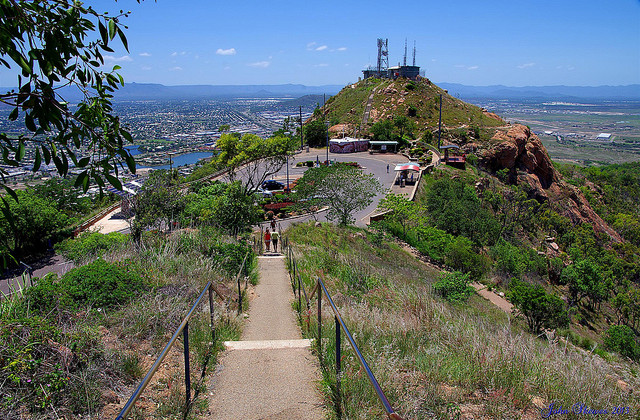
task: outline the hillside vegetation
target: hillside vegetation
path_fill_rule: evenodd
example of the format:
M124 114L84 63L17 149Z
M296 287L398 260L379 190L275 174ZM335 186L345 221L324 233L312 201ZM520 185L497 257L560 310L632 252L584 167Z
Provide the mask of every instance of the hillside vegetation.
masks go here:
M249 272L253 264L252 254L247 247L211 229L203 231L179 231L169 236L146 233L135 246L126 235L93 233L65 242L61 249L77 266L60 278L53 273L39 280L26 291L18 291L0 302L0 381L3 385L0 414L3 419L38 418L115 418L184 317L206 283L211 280L228 299L216 301L214 310L216 341L212 344L207 305L202 305L190 322L190 335L192 385L198 396L204 389L204 374L215 364L217 355L222 349L222 341L239 337L239 323L229 304L233 299L231 285L224 282L238 271L245 255L249 251ZM132 418L183 418L185 392L181 340L174 347L132 412ZM206 401L197 398L189 418L200 416L206 409Z
M502 119L479 108L453 97L427 79L412 81L404 79L394 80L369 78L348 86L327 101L325 113L332 125L345 124L359 127L363 119L364 111L370 95L374 93L371 112L366 131L370 130L373 124L405 115L416 126L412 133L414 139L421 138L426 131L432 132L438 129L439 109L439 95L442 95L442 118L443 130L449 137L470 136L490 138L493 132L492 128L506 124ZM314 117L319 118L321 114Z
M307 290L313 288L316 274L323 274L339 310L395 410L406 418L540 418L540 410L552 404L568 408L581 401L593 408L610 410L614 406L638 407L639 396L626 390L638 387L637 366L623 361L611 364L596 355L564 343L552 335L546 341L529 334L525 323L494 308L486 301L474 294L465 304L449 303L435 294L432 286L441 276L438 271L415 259L398 245L381 234L326 225L300 224L288 231ZM344 345L342 386L345 418L353 419L382 418L385 413L348 345ZM323 389L330 400L335 381L333 340L329 338L324 354L324 376ZM333 337L333 318L327 316L322 327L327 337ZM311 315L309 323L303 322L313 336L315 319Z

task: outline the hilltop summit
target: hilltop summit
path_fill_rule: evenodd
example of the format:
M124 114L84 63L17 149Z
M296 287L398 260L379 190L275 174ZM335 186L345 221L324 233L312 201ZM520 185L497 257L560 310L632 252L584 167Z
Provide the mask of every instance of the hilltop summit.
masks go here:
M339 93L328 100L323 111L314 115L310 120L326 117L331 123L330 133L333 138L344 134L362 137L372 137L372 127L379 122L405 116L411 121L413 127L409 144L413 146L423 140L437 146L440 105L440 95L442 95L442 126L441 145L456 144L465 154L477 156L479 168L494 176L500 171L505 174L507 183L524 185L530 197L540 202L549 202L563 214L577 224L586 222L592 224L595 230L605 234L615 241L621 241L619 234L606 223L591 207L581 191L564 181L561 174L557 171L540 139L526 126L508 123L499 116L477 106L465 102L453 96L427 79L410 80L401 78L395 80L368 78L343 88Z

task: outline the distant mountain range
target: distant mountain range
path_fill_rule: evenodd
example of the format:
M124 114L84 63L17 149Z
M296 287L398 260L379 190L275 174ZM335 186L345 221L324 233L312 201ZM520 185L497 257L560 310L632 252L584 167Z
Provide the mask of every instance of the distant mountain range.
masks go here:
M320 95L325 94L329 96L337 94L344 86L340 85L307 86L298 84L262 85L190 85L168 86L160 84L128 83L113 94L116 101L159 100L190 100L224 98L267 98L271 97L284 98L296 98L308 95ZM440 87L447 90L451 95L466 99L482 98L491 99L533 100L537 99L548 100L573 100L577 99L600 100L640 100L640 85L584 87L578 86L543 86L511 87L499 85L491 86L471 86L449 83L437 83ZM60 92L67 101L76 102L81 98L77 90L70 88L65 88ZM12 88L0 88L1 91L8 91Z
M599 86L595 87L577 86L540 86L510 87L501 85L487 86L468 86L459 84L447 83L438 83L437 85L444 89L448 90L449 94L465 99L481 98L490 99L507 99L532 100L536 99L549 100L570 100L574 99L591 100L633 100L640 101L640 84L636 84L623 86Z

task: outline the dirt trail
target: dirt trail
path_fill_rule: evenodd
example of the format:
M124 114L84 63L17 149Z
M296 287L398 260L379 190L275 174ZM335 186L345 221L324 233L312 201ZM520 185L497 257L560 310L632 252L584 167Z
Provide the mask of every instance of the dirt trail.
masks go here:
M486 286L476 282L472 282L471 285L479 295L488 300L504 312L511 314L513 306L509 301L493 292L488 290ZM443 269L425 260L425 257L422 256L419 251L412 247L407 243L397 239L397 241L402 247L402 248L424 264L435 270L441 271Z
M293 296L283 256L259 257L260 282L256 288L256 296L251 303L248 320L243 331L242 340L237 342L226 342L227 350L222 357L216 373L210 384L211 394L209 402L210 412L209 419L323 419L325 415L322 401L314 382L320 381L320 375L309 347L310 342L302 339L291 305Z

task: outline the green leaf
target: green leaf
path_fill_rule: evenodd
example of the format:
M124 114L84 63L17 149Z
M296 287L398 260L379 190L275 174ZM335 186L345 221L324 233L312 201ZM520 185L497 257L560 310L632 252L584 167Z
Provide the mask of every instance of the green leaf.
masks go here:
M89 182L89 178L90 178L87 171L84 171L78 175L75 181L74 186L77 187L82 186L84 194L88 190Z
M109 39L111 40L115 37L116 33L116 29L117 29L115 20L114 19L110 19L108 23L109 33Z
M16 159L17 161L21 161L24 157L25 153L25 146L23 141L21 140L19 143L17 152L16 153Z
M102 22L99 22L99 30L103 44L108 44L108 34L107 29Z
M3 187L8 194L17 202L19 202L18 196L17 195L15 191L6 185L3 184Z
M136 165L134 157L130 155L128 155L125 159L126 162L129 169L131 173L135 173L136 171Z
M10 114L8 118L10 121L14 121L17 119L19 112L19 110L17 106Z
M49 150L44 146L46 145L42 145L42 151L45 162L48 165L51 161L51 154Z
M90 157L85 157L81 159L80 159L78 163L77 164L78 167L84 167L88 165L90 161Z
M122 43L125 48L128 53L129 51L128 46L128 42L124 33L120 28L117 28L118 34Z
M107 173L105 173L105 176L111 185L115 188L119 190L122 190L122 185L119 179Z
M37 172L39 169L41 165L42 158L41 157L40 151L41 150L37 149L35 151L35 159L33 167L33 172Z
M31 114L29 113L28 112L25 116L25 125L30 131L35 132L37 129L35 123Z

